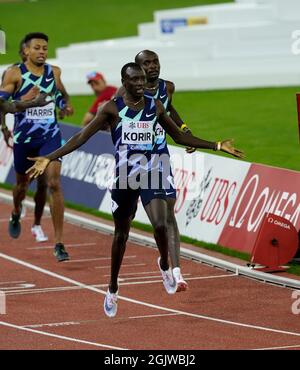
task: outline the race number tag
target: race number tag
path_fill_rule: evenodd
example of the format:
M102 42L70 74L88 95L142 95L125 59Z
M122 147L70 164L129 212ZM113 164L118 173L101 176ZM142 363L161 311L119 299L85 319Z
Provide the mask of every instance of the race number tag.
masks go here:
M54 122L55 118L55 104L52 102L47 105L42 107L37 107L27 108L26 111L25 118L28 120L46 120L47 122L52 121Z
M136 122L132 121L123 121L122 124L122 144L127 144L132 145L136 144L141 145L147 145L152 144L153 132L153 123L148 121L140 121Z
M159 123L157 123L155 127L155 135L156 139L163 140L165 139L165 131Z

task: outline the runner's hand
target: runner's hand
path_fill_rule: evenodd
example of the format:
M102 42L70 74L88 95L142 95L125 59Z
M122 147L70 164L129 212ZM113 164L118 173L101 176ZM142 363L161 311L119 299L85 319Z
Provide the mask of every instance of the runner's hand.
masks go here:
M198 149L196 148L190 147L186 147L186 151L189 155L190 154L196 151ZM188 134L192 134L191 130L187 127L186 126L183 130L184 133Z
M48 94L42 93L38 95L34 100L34 101L36 104L36 106L40 106L40 107L48 105L52 100L48 98L51 97L51 94Z
M232 155L235 157L240 158L244 158L245 156L243 152L244 151L237 150L239 149L234 148L233 143L234 140L232 139L228 139L221 142L221 148L220 150L227 153Z
M26 94L22 96L21 100L24 101L32 100L38 96L40 92L40 88L39 90L38 86L35 86L31 88Z
M189 154L193 153L198 149L196 148L190 147L186 147L186 152Z
M48 158L44 157L36 157L32 158L28 157L28 160L33 161L35 162L33 166L29 168L26 172L26 174L29 174L29 177L32 178L36 178L41 175L43 174L47 167L50 162L50 161Z
M59 117L60 119L64 119L65 116L70 116L74 114L74 109L69 103L67 104L66 104L64 108L60 110L59 111Z
M74 110L73 106L69 103L67 103L65 108L66 114L66 116L70 116L74 114Z

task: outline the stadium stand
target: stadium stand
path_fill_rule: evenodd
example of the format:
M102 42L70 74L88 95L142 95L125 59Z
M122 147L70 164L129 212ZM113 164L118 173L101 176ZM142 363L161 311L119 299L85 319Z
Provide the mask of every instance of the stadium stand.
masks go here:
M90 94L89 88L85 83L85 74L91 70L101 70L113 84L120 85L119 71L123 64L131 60L138 51L148 48L156 51L159 55L163 66L162 75L171 80L176 81L177 90L190 90L257 87L298 85L300 80L299 57L292 53L292 45L297 41L292 38L293 31L299 29L300 11L300 0L237 0L233 3L158 11L154 13L154 22L138 25L138 36L109 40L80 43L57 49L57 59L50 61L63 68L65 83L71 94Z

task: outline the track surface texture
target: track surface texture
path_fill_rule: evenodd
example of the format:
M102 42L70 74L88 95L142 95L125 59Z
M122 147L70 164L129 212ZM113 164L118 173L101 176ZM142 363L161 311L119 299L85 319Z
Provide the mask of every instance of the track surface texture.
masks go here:
M165 292L157 266L158 250L140 246L129 242L120 274L118 313L114 319L107 318L103 311L103 301L109 280L111 236L65 223L65 244L71 258L68 262L58 263L53 255L53 234L51 220L48 215L43 218L43 227L49 237L49 242L36 243L30 232L33 216L29 209L22 223L22 234L18 240L12 240L7 233L7 229L11 206L0 202L0 291L5 292L6 302L6 314L0 315L0 349L146 349L153 350L170 349L174 350L225 349L300 349L300 317L292 313L292 290L259 282L189 260L182 259L182 272L189 285L188 291L170 295Z

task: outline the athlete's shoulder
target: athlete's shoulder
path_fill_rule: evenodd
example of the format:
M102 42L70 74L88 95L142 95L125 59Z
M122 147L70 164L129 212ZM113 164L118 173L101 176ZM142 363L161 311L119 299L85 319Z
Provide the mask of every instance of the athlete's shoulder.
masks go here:
M49 63L49 65L51 68L54 74L59 75L61 74L61 68L57 66L53 65L50 65Z
M7 73L20 73L20 68L21 64L19 62L18 64L14 64L8 67L5 71Z
M5 70L5 73L10 70L14 68L16 69L20 69L20 67L22 63L15 63L11 65Z
M166 86L168 93L173 94L175 91L175 86L174 82L166 80L165 79Z
M115 114L119 111L117 110L116 99L118 98L113 98L113 99L108 101L101 105L99 111L106 112L104 113L111 114Z
M20 79L21 77L20 64L16 64L18 65L13 65L9 67L4 71L2 79L6 81L15 81Z

